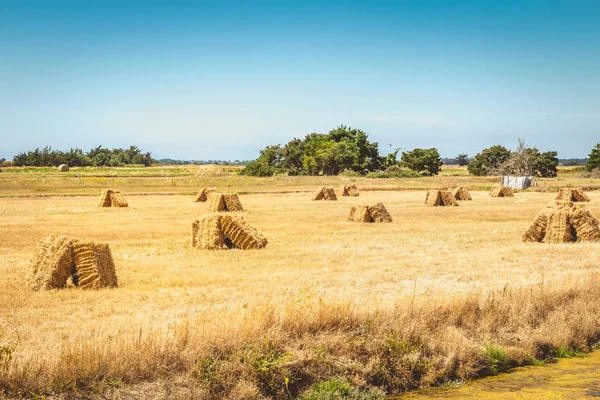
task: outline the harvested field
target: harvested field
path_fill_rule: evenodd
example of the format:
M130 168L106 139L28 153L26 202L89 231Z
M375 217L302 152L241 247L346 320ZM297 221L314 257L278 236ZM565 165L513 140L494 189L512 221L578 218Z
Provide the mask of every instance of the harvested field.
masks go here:
M540 210L557 194L524 192L509 202L495 200L485 191L471 190L472 200L450 210L423 207L423 190L415 191L361 191L360 202L367 204L383 203L396 222L387 224L351 224L346 221L348 210L358 199L347 197L328 204L312 202L307 193L239 195L248 212L247 220L269 239L269 245L259 251L199 251L190 247L190 222L197 218L198 205L190 201L190 193L179 196L127 196L134 206L124 213L112 208L90 209L90 197L38 197L3 199L0 226L3 235L0 269L0 343L14 347L12 359L0 377L0 390L16 395L16 388L30 394L68 393L75 398L82 393L93 397L106 390L122 397L184 397L214 399L246 390L285 397L284 377L289 377L291 393L316 379L353 373L365 385L382 378L388 387L398 391L454 377L469 378L486 362L482 352L488 340L504 348L511 359L520 362L542 350L570 346L584 349L598 332L600 294L597 279L600 244L592 242L538 245L520 241ZM25 278L40 240L53 233L111 243L112 256L118 261L119 289L91 291L69 290L31 291ZM600 192L590 192L587 208L592 215L600 215ZM415 360L415 375L402 375L396 359ZM256 365L278 365L260 375ZM274 382L272 388L261 383Z

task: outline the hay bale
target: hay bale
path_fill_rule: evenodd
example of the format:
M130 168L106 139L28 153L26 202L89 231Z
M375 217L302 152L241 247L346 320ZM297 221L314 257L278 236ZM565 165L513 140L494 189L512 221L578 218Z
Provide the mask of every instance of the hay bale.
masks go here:
M457 206L459 205L451 191L443 191L445 192L441 192L442 204L440 205L447 206Z
M369 206L365 205L358 205L351 207L349 215L347 219L349 221L366 223L373 222L369 208Z
M355 183L350 185L344 186L343 185L342 192L342 196L347 196L354 197L359 196L359 193Z
M221 226L226 245L231 248L236 247L244 250L249 249L257 249L264 248L267 244L267 239L255 229L252 227L241 217L223 216L221 219Z
M522 239L525 242L542 242L546 234L546 230L548 222L548 211L544 210L537 215L533 223L523 236Z
M472 198L469 192L463 187L458 187L451 190L452 194L456 200L463 201L468 201L472 200Z
M324 200L335 201L337 200L337 197L333 188L331 187L325 187L323 190L323 198Z
M325 187L321 187L315 191L311 197L311 200L315 201L324 199L324 193Z
M214 212L218 212L225 211L225 202L223 194L215 193L209 193L206 201L208 210Z
M197 248L210 250L221 249L225 247L225 241L221 225L222 215L205 215L192 223L192 246Z
M377 203L369 207L369 212L373 221L373 222L380 223L393 222L392 218L383 204L384 203Z
M73 250L73 244L77 240L69 237L51 235L41 242L37 252L33 260L26 280L28 286L35 290L44 290L65 287L67 280L75 273L75 264Z
M212 188L202 188L197 194L195 199L194 202L206 202L209 194L212 193L216 192L216 189Z
M233 211L231 212L240 211L244 211L241 203L239 199L237 194L223 194L223 198L225 203L225 211Z
M490 192L490 196L493 197L514 197L514 195L511 188L506 186L493 186Z
M102 243L96 243L92 241L78 241L73 244L73 251L75 260L76 270L73 276L73 283L77 286L83 289L97 289L105 287L117 287L117 277L113 258L108 244Z
M426 195L425 204L425 205L430 206L438 206L443 205L442 200L442 195L441 191L437 190L429 190Z
M546 231L545 240L548 243L563 243L575 241L576 237L574 229L570 223L569 214L570 214L568 210L556 208L549 214Z
M114 192L110 189L106 189L101 192L100 201L98 207L111 207L112 203L111 197L113 193Z
M69 166L65 164L62 164L58 166L58 171L61 172L68 172L70 168L69 167Z
M555 200L561 201L582 202L589 202L590 198L579 188L560 188Z
M572 209L570 216L570 222L574 229L577 241L593 241L595 242L600 241L600 222L592 215L590 211L582 205L575 205Z
M113 207L128 207L128 204L124 196L121 192L115 191L110 195L111 205Z

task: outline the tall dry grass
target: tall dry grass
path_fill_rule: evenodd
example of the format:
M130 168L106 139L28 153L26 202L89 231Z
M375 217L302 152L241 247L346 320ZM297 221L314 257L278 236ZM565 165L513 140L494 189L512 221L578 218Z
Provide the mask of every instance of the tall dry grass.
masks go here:
M249 398L296 396L313 383L333 377L348 379L358 386L378 386L392 392L488 373L493 364L485 348L502 347L513 364L544 357L567 347L584 349L598 339L600 292L596 275L600 244L590 243L548 245L523 243L519 239L539 210L554 197L554 193L517 193L515 198L491 199L486 192L472 192L473 200L449 209L424 207L425 192L362 192L359 198L341 198L336 202L311 202L307 194L241 195L245 218L270 240L266 249L253 251L201 251L191 248L191 222L203 212L203 204L193 202L193 196L128 196L129 209L97 209L95 198L79 197L23 198L5 199L0 210L0 229L3 233L0 270L0 386L6 395L63 394L81 393L100 397ZM92 291L66 290L31 292L24 285L24 277L38 240L53 232L110 243L117 267L120 289ZM354 224L345 220L351 205L383 201L395 222L388 224ZM591 193L590 211L599 216L598 194Z

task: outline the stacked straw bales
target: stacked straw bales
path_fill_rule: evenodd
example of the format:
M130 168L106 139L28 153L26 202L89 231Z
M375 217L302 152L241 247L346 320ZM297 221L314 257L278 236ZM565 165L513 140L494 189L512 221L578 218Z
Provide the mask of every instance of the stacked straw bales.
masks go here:
M425 205L430 206L459 206L452 192L448 191L432 190L428 190L425 201Z
M590 198L583 192L581 188L561 188L558 193L556 197L557 202L558 201L584 202L589 202Z
M65 164L62 164L58 166L58 171L61 172L68 172L70 168L69 167L69 166Z
M329 187L321 187L314 192L312 196L312 200L314 201L319 200L325 200L336 201L337 197L333 188Z
M589 211L584 205L566 201L557 201L546 208L537 215L529 229L523 234L522 241L528 242L564 243L578 241L600 241L600 223Z
M210 250L238 248L243 250L250 249L258 249L263 248L267 245L267 241L262 234L252 227L241 217L236 217L225 215L212 214L204 216L192 223L192 246L197 248Z
M215 193L217 189L211 188L202 188L197 194L195 200L193 201L198 202L206 202L210 193Z
M350 209L349 215L347 219L354 222L375 223L380 223L393 222L392 218L383 204L384 203L377 203L370 206L366 205L362 205L354 206Z
M493 186L490 192L490 196L493 197L514 197L514 195L511 188L506 186Z
M83 289L97 289L103 287L117 287L117 278L113 259L108 245L89 241L84 242L70 237L52 235L42 241L34 258L27 277L27 285L35 290L44 290L58 288L64 288L71 279L74 285Z
M347 196L354 197L359 196L359 193L355 183L350 185L344 186L343 185L342 192L342 196Z
M101 192L100 201L98 207L128 207L128 204L124 196L121 192L110 190L112 189L106 189Z
M472 200L472 198L469 192L463 187L458 187L451 190L452 195L453 195L456 200L464 201L468 201Z
M243 207L237 195L238 194L226 193L223 194L219 193L212 192L207 195L207 200L208 210L214 212L229 212L244 211Z

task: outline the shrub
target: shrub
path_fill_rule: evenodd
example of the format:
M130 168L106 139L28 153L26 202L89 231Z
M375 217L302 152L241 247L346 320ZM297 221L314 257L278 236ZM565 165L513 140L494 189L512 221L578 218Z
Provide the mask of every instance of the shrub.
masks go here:
M353 387L347 382L336 378L314 384L304 395L299 398L302 400L337 400L341 399L356 400L370 400L385 399L385 393L379 390L369 389L361 389Z
M492 375L496 375L509 369L511 365L510 359L503 348L499 346L487 345L485 349L485 357L487 364L487 368Z

